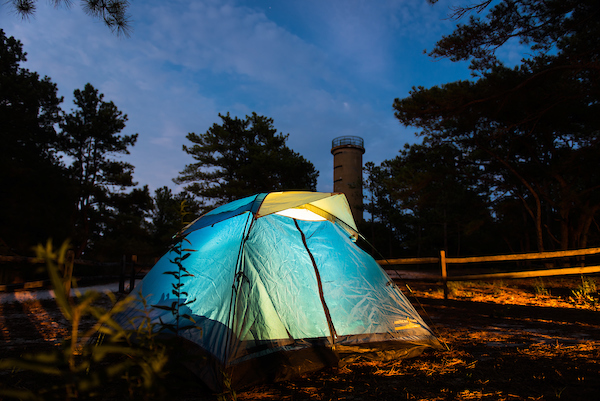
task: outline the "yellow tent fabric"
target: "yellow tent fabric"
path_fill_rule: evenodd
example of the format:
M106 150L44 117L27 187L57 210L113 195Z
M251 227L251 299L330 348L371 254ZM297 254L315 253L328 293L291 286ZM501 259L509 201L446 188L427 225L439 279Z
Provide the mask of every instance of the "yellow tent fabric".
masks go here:
M318 213L319 209L337 218L354 230L358 230L345 195L336 193L325 193L297 191L290 191L288 192L274 192L267 195L264 200L256 215L257 218L289 209L298 208L306 208L320 215L324 213ZM305 205L310 205L309 207L305 207Z

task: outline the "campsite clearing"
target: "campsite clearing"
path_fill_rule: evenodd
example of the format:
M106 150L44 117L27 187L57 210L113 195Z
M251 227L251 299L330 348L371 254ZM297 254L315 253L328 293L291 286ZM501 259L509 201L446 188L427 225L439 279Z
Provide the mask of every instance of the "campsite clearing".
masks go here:
M583 281L578 277L484 283L459 283L452 286L450 300L444 301L440 287L434 284L410 282L415 297L409 296L415 307L449 347L448 351L428 351L418 358L387 362L364 362L307 375L295 380L253 387L237 393L238 400L480 400L579 400L596 399L600 391L600 311L597 303L576 297ZM66 323L51 300L0 304L0 348L6 356L56 346L58 339L66 334ZM217 396L209 394L207 389L191 378L167 381L168 399L189 400L217 400ZM30 381L27 374L1 372L0 383L16 383L25 387L44 386L40 380ZM124 399L126 395L115 389L106 391L104 399Z

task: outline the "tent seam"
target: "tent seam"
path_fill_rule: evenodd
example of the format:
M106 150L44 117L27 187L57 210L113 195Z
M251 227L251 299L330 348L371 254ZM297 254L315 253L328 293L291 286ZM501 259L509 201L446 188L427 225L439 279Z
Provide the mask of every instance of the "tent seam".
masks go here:
M301 235L304 246L309 256L312 263L314 269L317 282L320 299L323 307L324 311L328 324L330 333L332 346L334 346L337 335L331 317L328 307L325 300L324 295L320 274L315 260L313 255L308 246L304 232L301 229L296 219L293 219L297 229Z

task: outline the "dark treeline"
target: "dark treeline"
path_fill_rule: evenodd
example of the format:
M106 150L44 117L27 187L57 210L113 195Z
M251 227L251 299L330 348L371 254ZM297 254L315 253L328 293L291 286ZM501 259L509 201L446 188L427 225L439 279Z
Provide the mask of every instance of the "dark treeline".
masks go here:
M155 225L149 226L148 216L164 214L154 203L147 187L138 188L133 180L133 165L117 160L115 156L127 154L139 135L122 135L127 118L112 102L108 101L90 84L75 91L73 108L67 114L59 107L64 100L57 96L57 86L49 79L20 66L27 60L20 41L0 31L0 115L2 138L0 150L0 245L4 254L31 255L31 247L50 238L60 241L70 238L77 254L103 259L115 259L126 253L148 253L161 237L161 228Z
M74 91L73 107L68 113L61 109L62 98L57 96L57 87L49 77L42 77L22 66L26 61L26 55L19 40L7 36L0 29L0 131L3 137L0 152L0 254L31 256L33 246L52 238L57 244L69 238L77 256L100 261L115 261L126 255L134 254L151 258L162 255L167 249L174 234L208 208L259 192L275 190L315 190L318 174L312 164L286 146L288 135L278 134L271 119L254 113L244 119L221 114L222 124L214 124L205 134L188 133L187 138L193 145L182 149L198 161L187 166L174 181L179 184L187 184L184 191L175 194L166 186L150 193L148 186L140 186L133 180L134 166L121 160L138 141L138 134L122 134L126 127L127 116L90 84Z
M414 87L407 98L395 100L393 107L400 124L417 128L421 142L405 146L394 159L365 166L367 220L361 228L364 235L385 257L437 256L442 248L451 256L558 250L600 246L600 172L597 160L600 152L600 2L593 0L506 0L495 2L485 1L454 10L456 18L472 17L438 42L429 56L470 62L473 79L426 88ZM115 157L128 154L139 134L124 134L127 117L90 84L75 92L72 110L63 112L54 82L20 66L26 61L20 41L0 33L0 119L3 145L0 149L0 246L3 253L27 254L33 244L70 237L78 254L99 260L119 258L122 254L161 255L173 234L185 223L207 208L265 190L316 190L317 173L312 164L286 146L287 135L277 134L272 119L254 114L243 119L226 114L203 134L189 133L183 150L194 159L173 181L186 187L177 195L165 186L153 194L133 181L133 166ZM495 54L508 45L522 50L524 57L516 66L506 67Z
M434 58L447 58L453 61L470 61L473 80L453 82L429 88L414 87L407 98L394 100L395 115L403 125L418 127L422 143L405 147L395 159L367 167L367 187L371 189L367 209L373 217L373 224L384 230L380 237L372 236L382 251L390 244L399 252L413 256L436 256L441 248L451 255L472 255L585 248L600 245L600 227L597 219L600 208L600 171L597 166L600 148L600 2L593 0L540 1L536 0L506 0L499 2L482 1L466 7L454 7L455 17L471 16L467 23L458 25L453 33L441 39L429 54ZM517 66L507 67L496 56L505 46L520 46L525 56Z

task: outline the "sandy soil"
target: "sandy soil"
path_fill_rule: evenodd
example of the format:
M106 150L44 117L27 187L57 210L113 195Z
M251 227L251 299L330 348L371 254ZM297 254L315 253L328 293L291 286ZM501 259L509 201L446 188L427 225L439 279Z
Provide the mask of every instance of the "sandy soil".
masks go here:
M417 358L385 363L359 363L341 368L329 369L289 381L259 386L235 393L238 400L545 400L594 400L600 393L600 308L597 291L586 297L581 297L582 281L578 278L508 281L492 283L451 283L450 300L444 300L442 290L435 284L411 282L408 287L400 285L416 308L448 347L446 351L429 351ZM0 349L3 356L11 356L55 346L68 334L67 323L50 300L29 300L0 304ZM192 377L165 381L167 399L188 400L218 400L219 396L210 393ZM26 388L40 384L12 372L0 372L0 383L15 383ZM127 393L116 396L114 392L103 399L126 399ZM600 288L600 278L594 280Z

